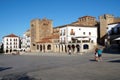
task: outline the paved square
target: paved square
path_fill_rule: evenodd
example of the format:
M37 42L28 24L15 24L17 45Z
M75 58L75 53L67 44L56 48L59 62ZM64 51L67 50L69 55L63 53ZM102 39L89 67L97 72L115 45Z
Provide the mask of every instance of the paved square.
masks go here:
M23 55L0 55L0 76L1 80L3 78L5 79L10 78L13 80L20 80L20 77L24 75L25 76L23 77L27 79L22 79L24 80L119 80L120 78L120 54L107 54L103 53L103 61L99 62L94 61L94 54L92 53L87 53L82 55L78 54L71 55L58 53L28 53ZM25 77L26 76L28 77Z

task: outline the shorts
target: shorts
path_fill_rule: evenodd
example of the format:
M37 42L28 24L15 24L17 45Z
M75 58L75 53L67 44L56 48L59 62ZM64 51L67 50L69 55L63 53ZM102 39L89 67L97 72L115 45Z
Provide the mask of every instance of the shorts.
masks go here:
M98 53L98 57L101 57L103 55L99 54Z

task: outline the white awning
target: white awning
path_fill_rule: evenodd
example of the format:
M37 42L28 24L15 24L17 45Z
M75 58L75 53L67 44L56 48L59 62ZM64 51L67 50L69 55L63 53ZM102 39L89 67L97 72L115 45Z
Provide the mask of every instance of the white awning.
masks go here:
M120 40L120 37L117 38L113 40Z

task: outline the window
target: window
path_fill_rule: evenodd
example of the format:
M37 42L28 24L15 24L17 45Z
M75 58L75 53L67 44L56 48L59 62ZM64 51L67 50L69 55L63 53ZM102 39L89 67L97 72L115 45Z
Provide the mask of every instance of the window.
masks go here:
M65 34L65 29L63 34L64 36Z
M31 27L34 27L33 23L32 25L31 23Z
M83 35L85 35L85 32L83 32Z
M70 34L71 35L75 35L75 33L73 29L71 29Z
M32 45L35 46L35 44Z
M91 39L91 43L94 43L93 39L92 41Z
M89 32L89 35L91 35L91 32Z
M62 36L62 29L60 32L60 36Z

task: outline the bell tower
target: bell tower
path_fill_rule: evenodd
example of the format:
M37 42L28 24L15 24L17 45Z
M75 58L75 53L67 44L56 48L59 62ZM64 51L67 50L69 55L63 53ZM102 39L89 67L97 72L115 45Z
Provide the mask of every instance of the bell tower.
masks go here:
M109 14L105 14L99 17L100 23L99 30L98 30L100 34L99 36L100 38L100 43L104 44L104 40L107 34L107 30L108 24L115 22L114 21L114 16L113 16Z

